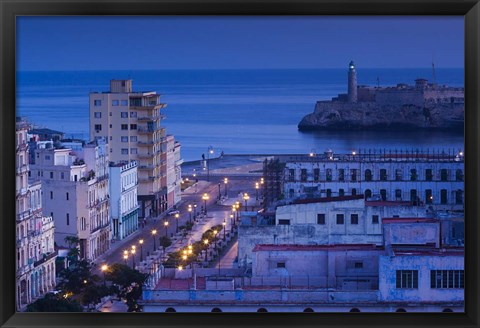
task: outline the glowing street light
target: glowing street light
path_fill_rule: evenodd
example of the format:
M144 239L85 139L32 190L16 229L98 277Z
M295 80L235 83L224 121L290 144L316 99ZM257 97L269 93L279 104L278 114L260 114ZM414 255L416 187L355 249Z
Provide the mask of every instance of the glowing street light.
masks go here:
M132 268L135 269L135 257L136 249L134 248L131 249L132 259Z
M189 223L191 223L192 219L192 205L190 204L188 205L189 219Z
M231 228L231 232L233 232L233 229L235 224L234 215L232 214L230 214Z
M178 225L179 217L179 213L177 213L175 214L176 224L176 233L178 233Z
M125 265L127 265L128 255L128 250L126 255L125 253L123 256L124 262L125 260Z
M140 248L141 252L140 253L140 260L142 263L143 259L143 246L144 240L142 239L139 240Z
M205 246L205 260L207 263L208 259L208 244L209 246L208 242L209 243L208 239L204 239L203 242Z
M104 263L101 267L101 271L103 272L103 282L105 286L106 284L106 279L105 274L106 276L106 271L108 270L108 266L105 264Z
M212 146L208 146L207 151L207 181L209 181L209 164L210 154L213 154L214 151Z
M256 196L256 200L258 200L258 195L259 187L259 183L257 182L255 182Z
M166 238L168 235L168 227L169 223L168 221L164 221L165 233Z
M222 224L223 226L223 231L224 231L223 235L223 239L225 242L226 238L226 221L225 218Z
M206 193L204 193L202 197L202 200L204 200L204 207L205 215L207 215L207 200L209 200L209 195Z
M248 209L247 206L247 203L250 197L249 197L248 193L244 193L243 198L245 202L245 211L249 210Z
M226 176L224 179L225 191L224 195L226 198L227 194L227 189L228 179Z
M151 232L154 242L153 250L155 253L156 249L156 238L157 230L155 229L151 231Z

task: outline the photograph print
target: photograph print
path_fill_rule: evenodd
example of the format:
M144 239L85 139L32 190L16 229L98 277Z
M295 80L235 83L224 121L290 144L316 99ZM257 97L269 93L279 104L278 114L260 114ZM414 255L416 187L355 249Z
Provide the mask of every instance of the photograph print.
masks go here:
M377 312L464 312L464 111L464 16L17 16L16 23L16 308L18 312Z

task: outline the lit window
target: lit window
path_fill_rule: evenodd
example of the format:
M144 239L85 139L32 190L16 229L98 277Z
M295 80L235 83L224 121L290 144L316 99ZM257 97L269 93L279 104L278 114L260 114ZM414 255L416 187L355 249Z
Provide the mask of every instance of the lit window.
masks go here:
M112 100L112 106L118 106L119 105L119 101L117 100Z
M121 136L121 142L128 142L128 136Z

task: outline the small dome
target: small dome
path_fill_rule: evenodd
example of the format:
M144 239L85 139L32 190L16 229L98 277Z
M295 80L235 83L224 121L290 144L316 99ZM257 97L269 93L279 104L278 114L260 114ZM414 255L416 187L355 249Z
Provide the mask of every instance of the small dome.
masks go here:
M355 65L353 61L352 60L349 64L349 68L351 69L355 68Z

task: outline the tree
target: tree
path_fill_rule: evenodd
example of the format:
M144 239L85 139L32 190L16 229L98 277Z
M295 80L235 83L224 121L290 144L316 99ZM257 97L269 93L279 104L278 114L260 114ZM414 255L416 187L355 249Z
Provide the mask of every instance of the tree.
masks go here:
M139 312L140 310L137 301L141 297L142 287L146 280L148 275L140 272L138 270L132 269L126 265L116 263L112 265L106 275L106 279L112 282L113 288L118 296L126 300L126 303L128 307L128 312Z
M164 252L166 251L164 250L172 244L172 242L170 238L166 236L163 236L159 238L160 246L162 246Z
M82 304L85 306L90 306L90 303L94 305L100 303L102 298L108 295L114 294L115 292L113 289L103 285L97 285L92 283L87 285L83 292L82 299Z
M44 297L39 299L32 303L27 306L26 312L83 312L83 308L77 301L70 299L66 299L60 296L60 294L55 295L48 292Z
M62 270L59 275L60 279L59 287L65 292L72 292L73 294L77 294L82 293L86 286L91 283L100 281L99 275L92 275L91 271L93 266L85 260L82 260L72 264L69 268Z

